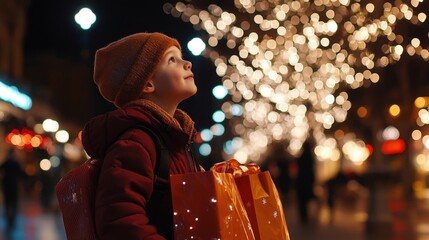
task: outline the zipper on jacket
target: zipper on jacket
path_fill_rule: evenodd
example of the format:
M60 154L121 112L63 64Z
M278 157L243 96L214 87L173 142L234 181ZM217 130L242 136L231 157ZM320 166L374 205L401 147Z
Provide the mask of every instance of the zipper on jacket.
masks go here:
M199 165L196 159L190 146L190 144L193 142L189 141L186 145L186 149L188 158L188 164L190 173L191 172L199 172Z

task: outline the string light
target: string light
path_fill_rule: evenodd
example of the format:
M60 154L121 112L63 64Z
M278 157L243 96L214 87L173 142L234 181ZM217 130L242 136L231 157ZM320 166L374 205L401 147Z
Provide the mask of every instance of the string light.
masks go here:
M381 6L348 0L322 0L308 1L302 0L286 1L282 4L269 0L254 1L244 0L233 1L237 10L232 13L212 3L206 10L199 9L190 3L178 2L174 5L168 3L163 6L165 12L193 24L196 30L202 29L208 33L207 42L209 46L203 54L214 62L218 76L222 77L223 85L231 96L231 100L221 107L227 118L240 117L243 121L235 121L232 128L241 139L242 143L235 156L243 161L257 161L267 148L268 144L276 140L287 140L290 154L297 154L311 131L319 146L320 153L337 152L322 146L331 141L325 134L325 130L331 128L335 122L344 122L351 107L346 90L378 82L380 78L376 70L398 61L406 54L419 57L425 61L429 61L429 52L427 46L422 46L423 41L415 37L408 41L395 28L399 22L406 22L413 25L419 25L426 21L426 14L417 10L424 0L412 0L410 4L401 1L386 2ZM371 51L369 47L376 43L381 45L381 51ZM235 105L240 105L242 113L238 114L233 110Z

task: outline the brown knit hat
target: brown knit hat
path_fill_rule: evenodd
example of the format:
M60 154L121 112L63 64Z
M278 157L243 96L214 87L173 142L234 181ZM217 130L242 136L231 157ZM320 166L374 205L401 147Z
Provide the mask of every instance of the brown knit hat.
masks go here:
M138 33L123 38L112 43L105 47L98 50L95 55L94 72L94 80L97 85L102 96L107 100L114 103L118 108L133 100L137 99L140 95L142 90L146 83L156 71L161 60L166 50L171 46L175 46L181 49L178 41L163 34L159 33Z

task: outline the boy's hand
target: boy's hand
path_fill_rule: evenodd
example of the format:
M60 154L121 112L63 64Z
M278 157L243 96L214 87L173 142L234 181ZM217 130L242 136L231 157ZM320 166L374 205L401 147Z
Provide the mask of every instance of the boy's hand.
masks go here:
M241 165L236 159L231 159L229 160L217 163L213 166L212 166L210 170L222 173L229 173L233 174L234 177L238 177L244 175L259 173L261 172L260 169L259 165L255 163L250 163L245 165Z

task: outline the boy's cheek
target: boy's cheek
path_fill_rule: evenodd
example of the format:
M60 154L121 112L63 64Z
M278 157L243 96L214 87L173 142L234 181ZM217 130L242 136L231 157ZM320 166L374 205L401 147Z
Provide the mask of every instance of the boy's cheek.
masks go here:
M180 80L185 77L183 76L178 72L174 72L170 75L170 79L179 80Z

